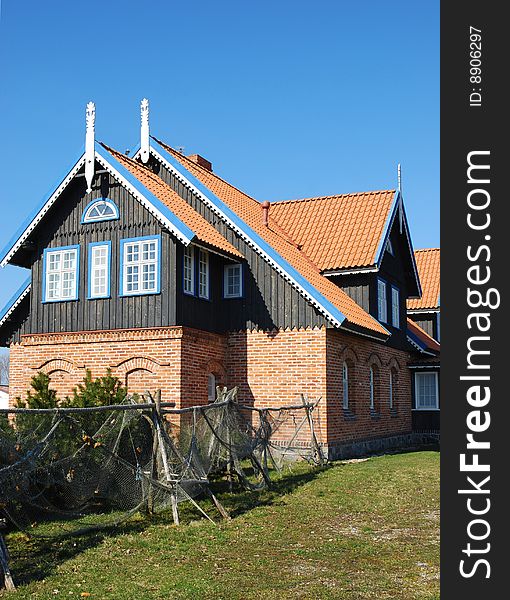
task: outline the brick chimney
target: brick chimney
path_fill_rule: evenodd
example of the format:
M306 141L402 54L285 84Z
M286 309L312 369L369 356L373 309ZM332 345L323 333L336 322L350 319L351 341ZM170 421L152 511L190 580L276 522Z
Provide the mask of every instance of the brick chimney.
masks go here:
M194 155L189 155L187 158L189 159L200 166L211 172L213 171L212 164L212 163L200 155L198 154L192 154Z
M262 224L266 227L268 227L269 221L269 216L270 202L266 200L267 201L265 201L261 203L262 216Z

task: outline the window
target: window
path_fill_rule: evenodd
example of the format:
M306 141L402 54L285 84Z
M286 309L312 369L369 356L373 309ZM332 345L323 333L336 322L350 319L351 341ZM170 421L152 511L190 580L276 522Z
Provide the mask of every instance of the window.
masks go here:
M183 261L183 289L186 294L194 295L195 291L195 282L194 255L194 247L190 245L184 248Z
M44 274L43 285L43 296L44 302L49 302L77 300L78 298L79 256L79 246L69 246L53 249L45 249L43 259L43 270Z
M394 256L394 250L392 244L391 239L388 238L387 244L386 247L387 251L393 256Z
M89 243L88 268L89 268L88 279L88 295L89 299L102 298L110 297L110 268L111 242Z
M378 318L380 322L387 323L387 309L386 282L378 278Z
M392 310L392 323L395 328L400 328L400 302L399 289L393 286L392 286L391 290L392 294L391 298Z
M95 222L118 219L119 217L119 212L117 207L114 202L108 199L101 198L93 201L87 206L82 216L82 223L88 223Z
M395 408L394 395L395 391L394 387L396 383L396 377L394 369L391 369L389 375L389 407L391 411Z
M198 270L199 274L198 283L198 294L200 298L209 299L209 253L203 250L199 250L199 257Z
M214 374L210 373L208 376L208 401L209 403L213 403L216 399L216 378Z
M342 402L343 409L349 409L349 385L348 366L346 362L344 362L342 368L342 373L343 395L343 404Z
M160 236L146 237L121 240L121 283L120 288L122 296L138 295L159 293L160 289Z
M235 264L224 265L224 298L237 298L242 297L243 290L242 287L242 265L239 263Z
M370 408L371 410L375 410L375 381L376 379L375 366L372 365L370 368Z
M421 410L433 410L438 409L438 378L437 373L434 372L430 373L415 373L415 389L416 409Z

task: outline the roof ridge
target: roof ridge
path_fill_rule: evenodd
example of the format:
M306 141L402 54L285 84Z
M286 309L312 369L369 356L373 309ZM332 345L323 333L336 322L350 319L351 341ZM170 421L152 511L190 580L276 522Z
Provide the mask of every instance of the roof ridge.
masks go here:
M276 205L294 203L305 202L309 201L326 200L347 197L356 196L373 195L385 193L394 193L397 191L394 189L388 189L386 190L374 190L357 192L353 192L321 196L308 197L295 199L283 200L279 200L272 202L272 206Z
M419 249L415 249L415 253L420 252L427 252L440 251L440 247L435 247L433 248L427 248Z

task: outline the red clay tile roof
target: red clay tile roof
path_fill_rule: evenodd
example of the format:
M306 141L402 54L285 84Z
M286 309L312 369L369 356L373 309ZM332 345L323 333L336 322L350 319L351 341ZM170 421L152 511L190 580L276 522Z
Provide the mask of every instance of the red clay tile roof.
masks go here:
M408 310L425 309L438 309L440 297L440 248L433 248L429 249L415 250L415 257L422 289L422 297L419 299L412 299L407 301L407 306Z
M271 205L270 213L273 217L301 247L314 263L323 271L330 270L373 266L376 261L377 250L388 218L395 195L395 190L387 190L276 202Z
M303 251L298 249L292 239L270 213L268 228L262 224L260 203L224 180L217 175L205 169L161 141L157 140L159 144L185 167L196 178L226 204L253 230L268 243L327 299L343 313L349 322L382 335L388 336L386 329L373 317L366 312L357 304L341 289L321 274L319 268Z
M210 224L183 199L167 184L154 174L150 169L103 144L106 150L110 153L142 183L145 187L167 206L168 206L175 215L196 234L198 240L210 246L223 251L238 258L243 258L242 254L231 244Z
M413 321L409 318L407 318L407 328L425 344L429 350L436 352L440 352L440 344Z

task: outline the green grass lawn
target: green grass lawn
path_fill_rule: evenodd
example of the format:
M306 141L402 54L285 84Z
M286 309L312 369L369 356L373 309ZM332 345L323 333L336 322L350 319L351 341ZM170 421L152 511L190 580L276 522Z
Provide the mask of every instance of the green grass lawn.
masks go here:
M6 538L11 551L11 566L19 591L10 597L17 599L81 598L125 600L130 599L279 599L294 598L327 599L439 599L439 456L437 452L424 451L375 457L363 462L337 463L322 470L313 470L305 464L294 465L292 471L276 478L272 490L259 493L238 492L230 495L219 482L221 500L234 518L214 525L182 505L183 524L176 528L168 515L147 519L139 518L114 530L49 543L14 533ZM202 503L212 515L212 506Z

